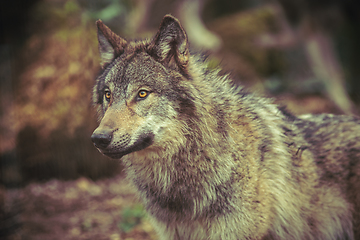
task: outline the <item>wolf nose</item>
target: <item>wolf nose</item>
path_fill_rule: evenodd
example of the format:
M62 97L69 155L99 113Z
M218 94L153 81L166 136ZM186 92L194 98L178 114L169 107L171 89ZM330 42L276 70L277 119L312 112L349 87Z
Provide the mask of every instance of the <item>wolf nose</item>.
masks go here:
M96 147L104 149L109 145L112 139L112 135L113 136L112 132L98 132L96 131L92 134L91 139L93 143L94 143Z

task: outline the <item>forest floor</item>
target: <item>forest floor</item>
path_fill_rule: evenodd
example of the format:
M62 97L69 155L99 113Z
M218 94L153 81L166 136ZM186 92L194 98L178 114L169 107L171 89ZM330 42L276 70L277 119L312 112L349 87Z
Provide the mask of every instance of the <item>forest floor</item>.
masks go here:
M157 239L156 235L143 208L135 194L133 187L120 175L113 178L92 181L86 178L81 178L71 181L53 180L43 183L32 183L23 188L6 190L1 189L1 199L5 207L2 212L3 217L0 223L0 235L6 239L13 240L23 239L30 240L38 240L42 239L51 240L75 239L78 240L85 239L136 240L146 240Z

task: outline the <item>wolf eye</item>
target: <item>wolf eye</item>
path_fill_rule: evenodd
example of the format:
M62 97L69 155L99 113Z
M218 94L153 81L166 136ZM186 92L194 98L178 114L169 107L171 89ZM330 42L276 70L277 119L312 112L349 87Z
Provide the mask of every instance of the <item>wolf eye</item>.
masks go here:
M110 101L111 97L111 92L108 90L106 90L104 94L106 100L109 101Z
M147 97L148 93L148 91L143 90L139 91L138 96L138 97L142 99L146 97Z

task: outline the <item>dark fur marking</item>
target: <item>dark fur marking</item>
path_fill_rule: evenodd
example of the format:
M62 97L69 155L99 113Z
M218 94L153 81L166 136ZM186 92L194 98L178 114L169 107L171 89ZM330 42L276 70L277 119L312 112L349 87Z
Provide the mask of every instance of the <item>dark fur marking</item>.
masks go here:
M213 218L216 217L229 214L229 213L233 212L233 210L230 203L231 202L232 194L231 194L233 182L231 180L227 182L220 185L215 186L216 198L216 200L209 205L205 210L204 208L204 213L205 217Z
M271 143L270 140L266 139L264 139L262 143L259 146L259 151L261 154L260 158L260 162L263 162L265 158L265 155L270 147Z
M188 214L188 213L192 213L194 208L194 204L192 200L184 197L188 195L188 193L182 191L175 188L171 188L167 193L163 193L160 191L148 185L140 185L139 188L145 190L147 198L150 199L150 205L158 205L162 209L167 209L172 213L176 213L184 216Z
M278 107L278 108L283 115L290 121L294 121L298 119L298 118L289 111L286 107L287 106L282 106Z
M216 113L217 127L217 128L220 133L222 133L223 137L227 137L228 133L227 132L227 123L225 123L225 112L221 109L219 107L215 107L214 112Z
M301 157L301 156L304 150L308 149L308 147L306 146L300 146L297 151L296 154L297 156L298 154L298 157L302 158Z

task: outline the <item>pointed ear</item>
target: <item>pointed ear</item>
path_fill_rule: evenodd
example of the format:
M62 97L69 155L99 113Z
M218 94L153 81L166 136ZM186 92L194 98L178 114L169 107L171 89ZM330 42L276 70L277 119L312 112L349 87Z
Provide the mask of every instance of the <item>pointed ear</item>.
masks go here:
M187 36L179 21L174 17L170 15L165 15L161 23L158 31L153 41L153 52L157 57L159 61L168 64L173 58L181 69L185 69L189 60L189 50Z
M127 43L126 40L123 39L110 30L101 20L96 21L97 27L97 33L98 37L99 49L101 60L101 65L103 68L111 62L117 57L121 55L124 51L124 49Z

